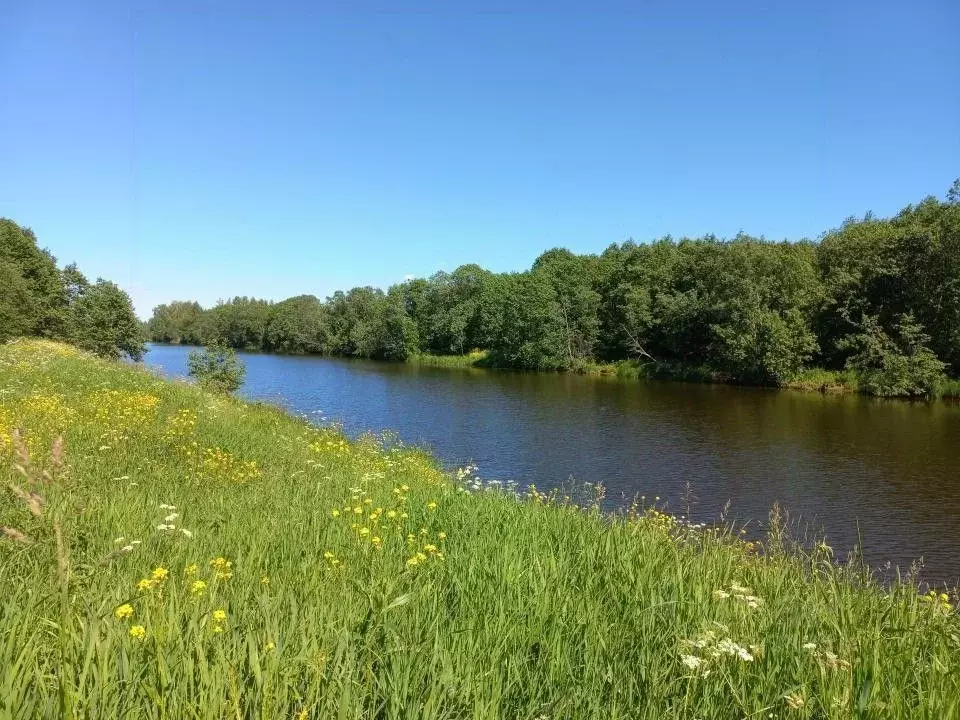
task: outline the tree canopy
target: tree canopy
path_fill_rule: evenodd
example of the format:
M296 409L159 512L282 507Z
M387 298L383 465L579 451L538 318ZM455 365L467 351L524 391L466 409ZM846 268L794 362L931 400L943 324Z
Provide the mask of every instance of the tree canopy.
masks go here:
M945 376L960 371L960 180L941 201L931 196L888 219L850 219L815 241L775 242L742 234L726 240L711 236L614 244L598 255L579 255L558 247L543 253L525 273L493 273L473 264L400 283L385 291L367 286L336 293L322 302L313 296L299 296L275 303L240 296L204 311L193 301L157 306L148 327L154 341L195 343L221 342L235 348L401 360L414 353L461 354L483 348L494 365L529 369L578 369L591 363L630 360L667 367L696 366L731 382L782 386L811 366L858 373L866 390L878 394L928 395Z
M48 251L39 247L34 233L5 218L0 218L0 342L20 336L38 336L65 340L105 357L119 358L124 355L136 360L141 359L145 350L143 334L128 295L113 283L100 278L92 285L74 264L58 269L56 258Z

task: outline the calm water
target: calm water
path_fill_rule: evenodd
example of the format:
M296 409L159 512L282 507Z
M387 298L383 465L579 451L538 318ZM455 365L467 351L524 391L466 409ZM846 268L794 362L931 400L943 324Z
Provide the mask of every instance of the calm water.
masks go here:
M448 464L476 463L482 477L550 487L571 478L605 484L610 500L628 502L634 495L659 496L675 511L682 511L685 484L691 482L695 498L692 513L697 520L715 520L729 500L732 518L762 521L775 501L788 508L791 516L825 532L840 557L861 538L866 559L877 568L891 562L904 568L923 557L923 577L932 582L960 583L960 476L960 406L938 403L926 404L689 384L627 382L569 375L508 373L424 368L390 363L246 354L247 376L243 396L282 404L293 411L341 421L348 432L394 430L404 442L425 445ZM145 362L171 376L184 376L188 348L153 345Z

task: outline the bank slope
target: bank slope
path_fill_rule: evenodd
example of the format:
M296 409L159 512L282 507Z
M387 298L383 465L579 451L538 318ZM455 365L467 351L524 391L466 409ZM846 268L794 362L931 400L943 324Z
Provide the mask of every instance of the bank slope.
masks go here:
M271 407L214 396L125 365L98 360L60 344L23 340L0 347L0 452L3 456L0 557L0 717L523 718L955 717L960 711L960 623L949 597L922 597L905 584L884 592L852 569L832 566L825 546L807 558L771 551L766 558L727 533L691 528L652 510L613 520L556 496L488 490L467 471L447 476L432 458L418 450L344 438L335 428L317 428Z

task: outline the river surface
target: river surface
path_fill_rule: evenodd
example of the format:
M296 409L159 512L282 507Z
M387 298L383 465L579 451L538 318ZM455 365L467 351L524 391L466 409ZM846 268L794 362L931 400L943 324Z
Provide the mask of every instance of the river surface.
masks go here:
M774 502L784 506L798 526L822 533L841 559L859 542L866 560L875 568L906 568L922 558L922 578L933 583L960 584L960 406L941 402L922 403L683 383L628 381L584 376L427 368L397 363L241 353L248 370L242 396L277 403L298 414L342 423L348 433L391 430L406 443L426 446L448 465L477 464L481 477L551 488L570 479L605 484L609 503L627 505L634 496L658 497L675 513L687 512L687 483L692 487L691 516L700 521L715 522L729 501L729 518L750 523L751 533L762 527ZM172 377L186 376L187 347L151 345L145 362Z

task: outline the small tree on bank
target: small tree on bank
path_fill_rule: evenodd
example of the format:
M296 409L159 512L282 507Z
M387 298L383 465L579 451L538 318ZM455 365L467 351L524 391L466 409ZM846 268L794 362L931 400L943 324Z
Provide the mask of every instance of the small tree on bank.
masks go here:
M236 391L243 383L246 372L244 364L238 359L234 350L223 345L216 345L189 352L188 359L188 374L197 380L202 388L220 393L230 394Z

